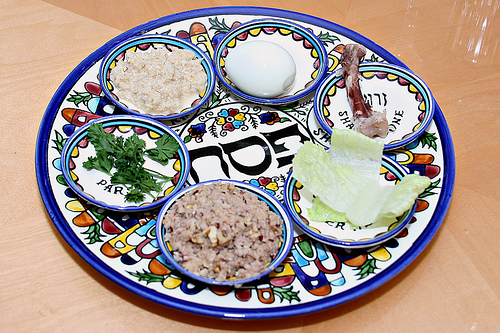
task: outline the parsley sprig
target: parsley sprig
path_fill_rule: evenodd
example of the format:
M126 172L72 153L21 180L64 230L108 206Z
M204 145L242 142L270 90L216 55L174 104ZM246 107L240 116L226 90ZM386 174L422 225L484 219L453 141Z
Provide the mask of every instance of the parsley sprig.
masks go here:
M156 199L152 192L160 192L163 186L166 182L171 181L174 177L167 177L153 170L148 169L144 167L146 156L162 165L166 165L170 159L174 157L179 148L179 144L172 136L165 134L155 141L157 147L146 149L146 144L144 140L140 139L136 133L126 139L104 131L101 123L94 123L89 126L87 139L94 147L96 151L96 156L91 156L83 163L83 167L90 169L97 169L111 176L111 183L116 185L119 184L123 185L127 188L128 192L125 196L125 201L135 203L139 203L145 199L145 194L150 195L154 199Z

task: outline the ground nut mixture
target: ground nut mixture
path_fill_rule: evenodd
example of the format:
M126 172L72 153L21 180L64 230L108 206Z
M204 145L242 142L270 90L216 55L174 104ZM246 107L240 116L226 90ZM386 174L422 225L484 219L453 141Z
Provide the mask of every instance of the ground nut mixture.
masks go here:
M238 188L233 184L215 182L208 185L203 185L187 193L169 209L163 220L166 231L164 238L170 242L175 259L187 270L201 277L223 281L233 278L239 280L255 276L262 272L266 266L278 252L283 239L283 220L254 194Z
M195 52L185 49L174 48L170 51L165 48L151 48L147 51L126 52L125 58L117 62L115 67L110 71L110 79L115 89L114 93L120 100L132 103L131 107L135 107L147 114L158 115L166 115L178 112L192 103L206 87L207 77L201 64L201 59L196 57Z

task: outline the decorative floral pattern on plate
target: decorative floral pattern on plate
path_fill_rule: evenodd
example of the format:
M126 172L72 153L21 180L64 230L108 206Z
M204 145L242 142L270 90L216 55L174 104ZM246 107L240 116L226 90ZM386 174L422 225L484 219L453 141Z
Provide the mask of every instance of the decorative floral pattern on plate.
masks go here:
M414 141L386 153L409 171L429 176L434 184L418 201L414 218L395 238L367 249L343 249L322 244L297 230L292 248L282 265L258 282L238 288L226 287L222 288L199 284L179 274L166 260L159 250L155 237L156 210L133 213L114 212L92 205L81 199L69 188L62 175L60 161L62 147L71 134L92 119L120 113L119 109L107 101L98 83L99 64L111 44L107 44L87 58L69 75L53 98L42 121L37 147L37 177L42 198L57 229L73 248L98 271L128 289L160 304L197 314L231 318L272 318L304 314L334 306L360 296L387 282L413 260L433 237L446 211L453 186L454 164L451 140L443 115L438 111L429 125ZM282 201L285 181L295 152L308 139L327 148L330 136L315 119L312 96L308 95L288 105L271 107L246 102L218 81L213 93L197 112L168 121L168 125L177 132L187 146L192 164L188 183L224 177L260 185ZM246 7L225 7L197 10L166 17L135 28L119 36L112 44L144 32L177 36L195 44L213 59L214 46L231 27L259 18L276 17L299 23L319 38L327 50L329 71L337 68L344 45L356 41L366 46L369 61L392 62L403 65L397 58L367 39L341 26L302 14L270 9Z

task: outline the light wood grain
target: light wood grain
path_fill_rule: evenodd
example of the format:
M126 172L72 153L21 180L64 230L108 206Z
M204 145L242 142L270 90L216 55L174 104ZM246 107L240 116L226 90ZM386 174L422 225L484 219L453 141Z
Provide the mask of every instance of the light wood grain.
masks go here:
M500 129L499 111L500 79L499 43L500 37L500 2L422 0L282 1L186 1L50 0L9 0L0 2L0 84L1 148L0 209L2 230L0 234L0 332L85 332L110 331L213 332L217 331L324 332L496 332L500 326L500 255L498 238L500 234L500 183L499 179ZM456 181L450 208L437 235L419 257L399 275L373 292L341 306L305 316L264 321L240 322L198 317L160 306L122 288L97 272L70 248L54 227L39 195L34 166L36 137L45 109L58 86L78 63L111 38L137 25L162 16L198 8L229 5L271 6L309 14L341 24L371 39L398 57L428 83L446 118L454 141L456 160Z

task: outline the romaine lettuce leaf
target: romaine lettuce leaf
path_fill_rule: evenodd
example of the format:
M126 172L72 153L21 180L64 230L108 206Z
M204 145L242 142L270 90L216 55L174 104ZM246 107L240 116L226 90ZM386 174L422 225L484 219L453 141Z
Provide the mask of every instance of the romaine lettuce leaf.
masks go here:
M311 217L320 221L333 216L344 218L354 226L363 226L391 221L411 208L417 198L430 184L430 179L424 176L408 175L396 185L381 185L379 181L383 148L382 141L369 138L360 133L353 130L347 130L333 129L331 143L330 152L310 142L306 142L298 151L293 160L293 177L303 185L319 199L313 201L313 208L309 210Z
M331 208L327 205L321 201L320 197L314 197L312 201L313 205L312 207L308 209L308 218L313 221L328 222L326 221L343 222L349 222L347 219L346 214L335 210Z
M331 140L331 146L328 151L331 159L335 162L343 166L348 167L357 174L363 175L374 179L378 179L380 174L384 145L383 141L372 139L354 130L336 130L332 131Z

